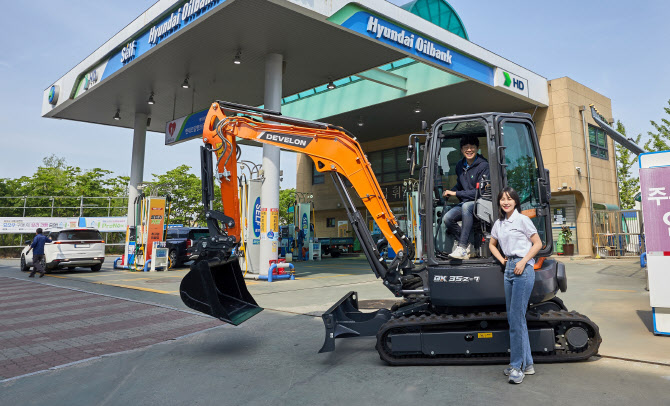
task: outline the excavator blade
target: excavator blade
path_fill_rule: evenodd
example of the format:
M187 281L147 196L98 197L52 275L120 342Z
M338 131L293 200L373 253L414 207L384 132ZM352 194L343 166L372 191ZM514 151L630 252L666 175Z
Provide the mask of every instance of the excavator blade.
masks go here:
M198 261L191 265L191 271L182 279L180 287L180 295L183 301L188 307L234 325L238 325L262 311L247 289L237 257L232 255L227 261L216 258Z

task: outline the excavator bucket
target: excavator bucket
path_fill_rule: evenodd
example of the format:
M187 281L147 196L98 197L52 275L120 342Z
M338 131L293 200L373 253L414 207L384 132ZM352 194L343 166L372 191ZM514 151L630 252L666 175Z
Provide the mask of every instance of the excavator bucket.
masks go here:
M234 325L238 325L262 311L247 289L237 257L232 255L229 260L212 259L197 261L191 266L191 271L182 279L180 287L180 295L183 301L188 307Z

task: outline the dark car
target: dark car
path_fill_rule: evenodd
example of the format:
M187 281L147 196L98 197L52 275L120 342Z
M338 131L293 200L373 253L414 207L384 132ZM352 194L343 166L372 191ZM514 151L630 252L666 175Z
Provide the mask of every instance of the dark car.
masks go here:
M188 249L193 246L200 237L206 237L210 234L207 228L199 227L176 227L172 228L168 228L167 233L166 245L169 250L169 257L173 268L186 262L196 259L198 257L189 253Z

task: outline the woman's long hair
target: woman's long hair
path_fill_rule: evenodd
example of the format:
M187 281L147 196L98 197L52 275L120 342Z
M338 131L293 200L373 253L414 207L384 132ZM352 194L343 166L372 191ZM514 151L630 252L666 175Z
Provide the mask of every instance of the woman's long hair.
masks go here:
M520 212L520 199L518 194L515 189L509 187L505 187L500 191L498 195L497 200L499 207L499 219L502 220L506 218L506 214L503 210L501 204L500 206L500 201L505 193L515 202L515 207L514 209Z

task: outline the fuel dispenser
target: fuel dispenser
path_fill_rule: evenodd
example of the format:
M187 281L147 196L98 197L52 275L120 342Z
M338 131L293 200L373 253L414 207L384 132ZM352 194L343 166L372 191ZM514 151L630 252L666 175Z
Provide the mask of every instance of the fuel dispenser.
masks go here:
M241 180L240 196L242 233L241 239L242 243L240 248L238 257L241 269L246 273L257 274L261 274L260 257L261 221L261 203L260 199L262 180L260 179Z
M123 257L117 258L114 263L114 268L148 271L166 270L170 267L169 260L169 250L165 244L166 229L165 225L169 217L171 197L146 196L142 192L135 201L135 225L127 227L125 252Z

